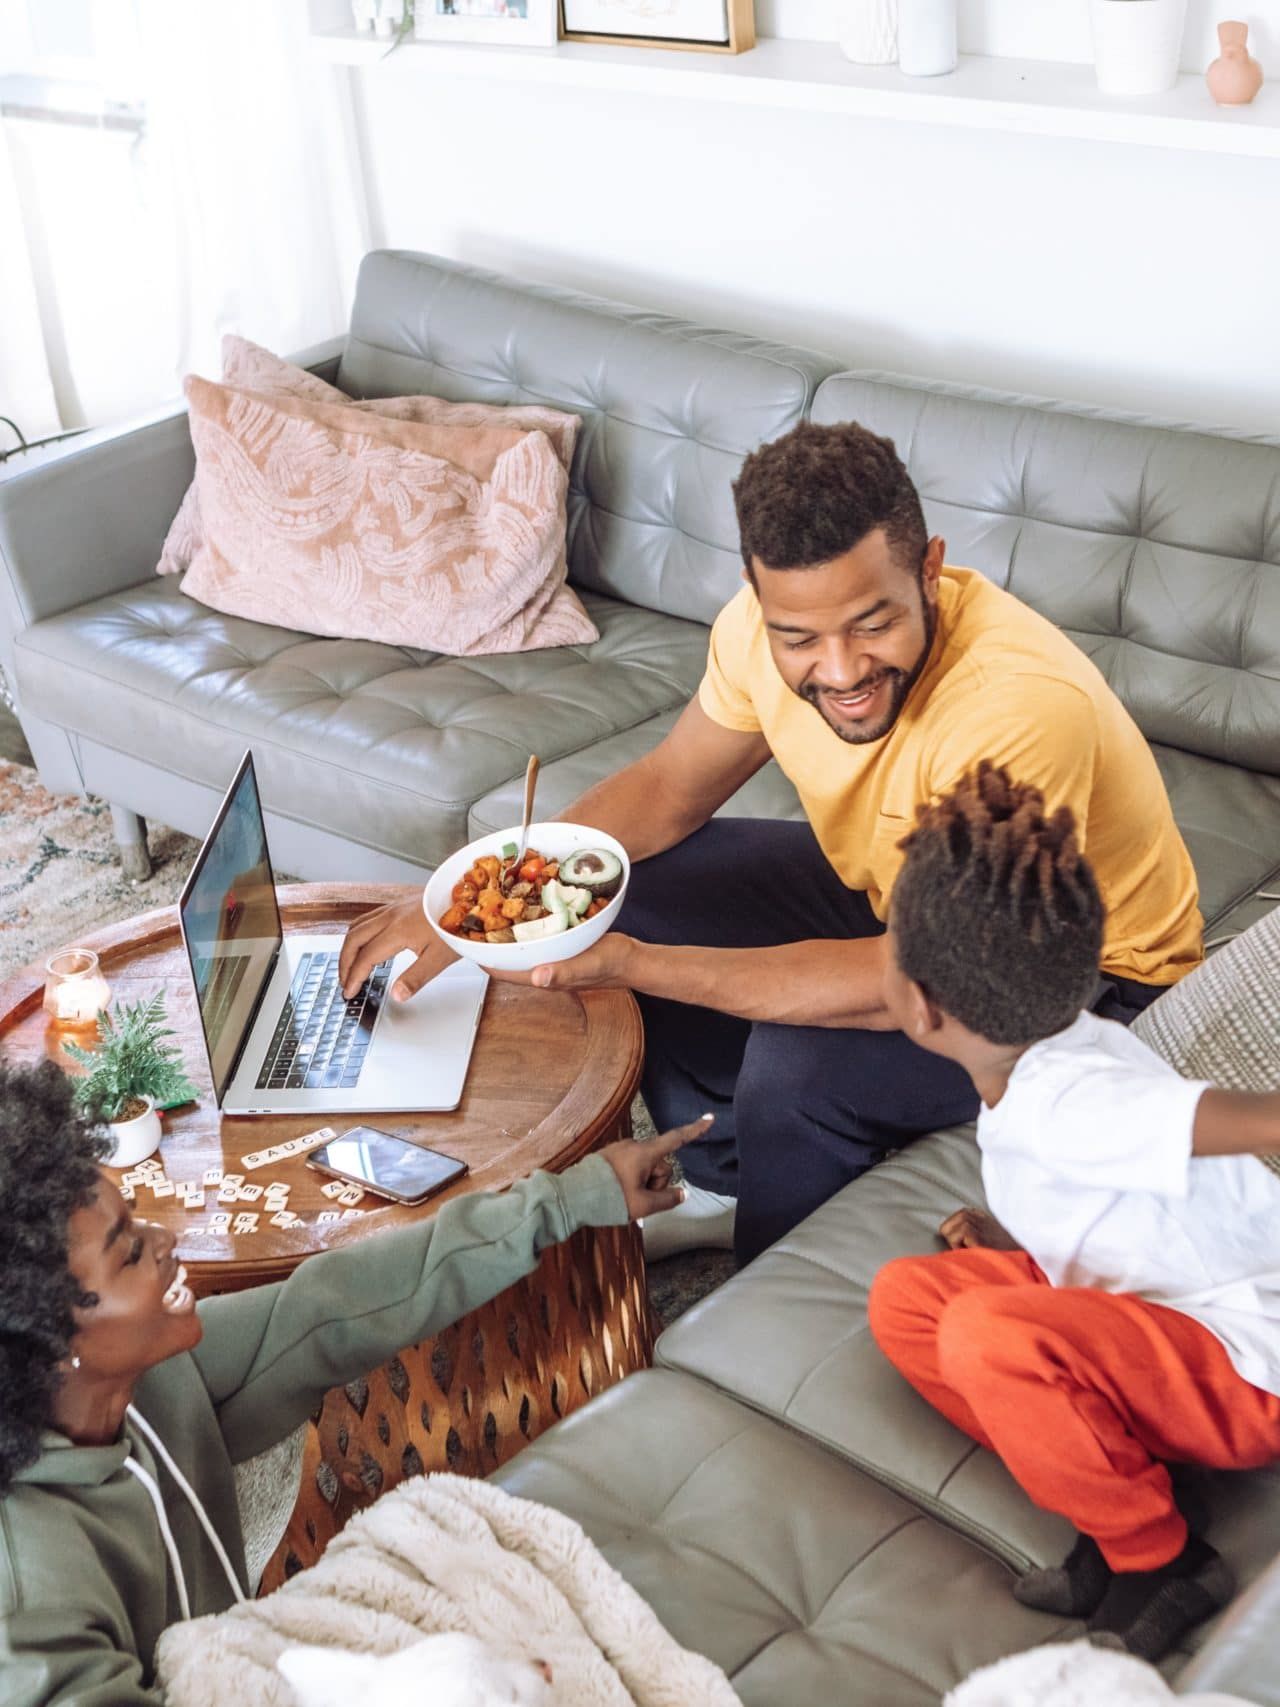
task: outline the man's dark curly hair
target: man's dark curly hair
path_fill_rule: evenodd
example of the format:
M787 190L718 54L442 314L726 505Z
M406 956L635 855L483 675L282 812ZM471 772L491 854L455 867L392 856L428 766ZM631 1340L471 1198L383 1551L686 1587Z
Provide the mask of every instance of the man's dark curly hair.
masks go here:
M71 1215L90 1201L98 1181L97 1164L109 1147L108 1139L75 1108L71 1080L49 1060L29 1068L0 1060L0 1356L0 1495L7 1493L15 1474L38 1458L40 1430L48 1424L74 1329L73 1309L97 1302L95 1296L82 1293L68 1267L68 1222Z
M917 491L892 442L854 423L827 425L803 423L749 455L733 488L745 566L751 575L754 559L771 570L820 566L850 551L875 528L881 527L898 562L918 576L929 539Z
M1014 783L1005 770L985 760L947 796L917 811L917 826L900 844L906 856L892 893L892 922L899 966L946 1013L993 1044L1028 1045L1067 1027L1090 1001L1097 982L1105 911L1091 867L1078 850L1073 812L1065 805L1046 818L1044 797L1036 787Z

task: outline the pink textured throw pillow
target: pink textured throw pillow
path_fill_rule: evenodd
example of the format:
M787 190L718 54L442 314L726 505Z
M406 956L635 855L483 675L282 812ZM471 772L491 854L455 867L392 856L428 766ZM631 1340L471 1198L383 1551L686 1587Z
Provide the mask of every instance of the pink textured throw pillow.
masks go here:
M369 639L465 657L588 642L599 636L576 596L564 584L566 471L544 432L391 419L356 406L272 395L192 378L186 384L204 536L184 583L183 592L225 613L291 628L301 625L310 633Z
M222 382L256 391L341 404L398 419L466 426L501 426L545 431L565 469L569 471L581 421L576 415L537 405L496 405L472 402L452 402L426 395L368 400L359 403L312 373L235 334L225 334L222 343ZM203 539L197 483L193 480L165 540L156 570L160 575L183 572L189 567Z

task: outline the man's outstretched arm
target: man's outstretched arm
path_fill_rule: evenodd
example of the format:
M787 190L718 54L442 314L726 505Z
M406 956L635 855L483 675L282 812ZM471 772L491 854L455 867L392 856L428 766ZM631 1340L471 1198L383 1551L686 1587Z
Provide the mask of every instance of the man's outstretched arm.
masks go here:
M622 843L634 863L666 850L699 828L770 758L764 736L729 730L714 722L694 699L684 710L673 729L652 752L591 788L557 816L562 820L597 827ZM421 890L414 888L401 900L366 913L350 927L341 950L339 971L344 993L350 997L379 962L409 947L419 956L392 988L394 999L405 1000L457 958L437 937L422 913Z

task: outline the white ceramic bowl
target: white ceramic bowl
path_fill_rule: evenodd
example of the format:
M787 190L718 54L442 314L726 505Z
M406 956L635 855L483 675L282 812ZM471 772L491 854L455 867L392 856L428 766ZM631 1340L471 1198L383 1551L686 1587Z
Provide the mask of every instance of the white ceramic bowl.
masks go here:
M531 824L527 845L552 861L595 847L613 853L622 864L623 876L620 888L603 911L564 932L537 941L506 943L472 942L442 929L438 921L452 903L452 890L479 856L500 855L504 844L520 842L520 826L479 838L443 862L428 880L423 897L424 914L444 943L460 956L492 970L525 971L540 965L573 958L600 939L616 922L629 881L630 865L626 851L618 841L597 829L563 822L542 822Z

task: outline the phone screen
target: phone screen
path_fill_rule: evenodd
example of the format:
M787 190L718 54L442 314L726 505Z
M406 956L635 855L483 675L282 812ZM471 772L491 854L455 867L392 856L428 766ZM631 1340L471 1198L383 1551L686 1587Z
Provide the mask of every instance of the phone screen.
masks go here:
M309 1165L367 1185L370 1190L407 1202L421 1201L468 1170L464 1162L368 1126L357 1126L313 1152Z

